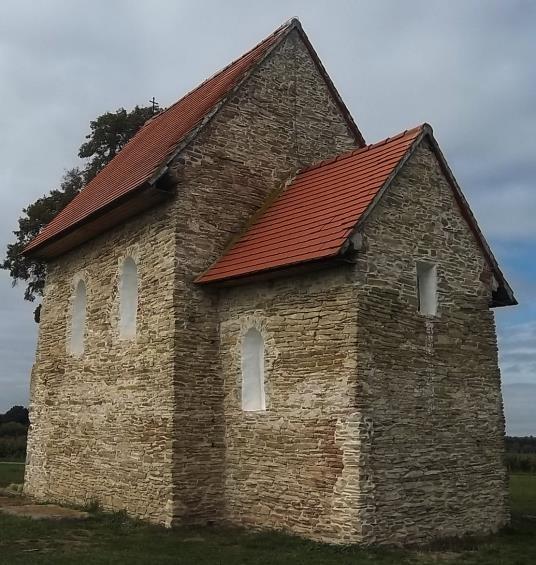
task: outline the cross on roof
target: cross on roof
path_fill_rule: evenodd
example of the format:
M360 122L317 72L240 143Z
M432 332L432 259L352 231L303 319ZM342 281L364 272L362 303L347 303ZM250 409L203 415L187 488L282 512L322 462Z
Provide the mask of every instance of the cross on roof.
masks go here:
M148 101L152 104L152 113L155 114L159 109L159 104L156 100L154 96L153 97L151 100Z

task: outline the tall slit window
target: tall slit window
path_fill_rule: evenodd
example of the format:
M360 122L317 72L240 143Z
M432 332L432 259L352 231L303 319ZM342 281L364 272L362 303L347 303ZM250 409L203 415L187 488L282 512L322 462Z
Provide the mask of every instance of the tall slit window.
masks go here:
M242 346L242 409L245 411L260 411L265 410L264 371L264 341L262 335L258 330L252 328L248 330L243 339Z
M138 277L137 266L135 262L131 257L127 257L124 261L121 268L119 285L120 287L120 309L119 332L121 337L127 339L131 339L135 337L136 333L136 324L138 300Z
M417 262L417 285L418 305L419 313L426 316L435 316L437 312L437 267L434 263L421 262Z
M71 329L70 352L76 356L81 356L84 351L84 344L86 317L86 304L87 300L86 293L86 286L84 280L79 280L75 288L74 293L72 306Z

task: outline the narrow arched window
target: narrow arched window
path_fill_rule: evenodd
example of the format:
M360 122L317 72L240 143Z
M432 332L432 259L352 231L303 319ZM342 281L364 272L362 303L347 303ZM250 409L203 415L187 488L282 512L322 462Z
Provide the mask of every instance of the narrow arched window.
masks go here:
M417 262L417 287L418 309L420 313L426 316L436 316L437 312L437 267L434 263L421 262Z
M242 346L242 409L245 411L254 411L265 410L264 375L264 341L262 335L258 330L252 328L248 330L243 339Z
M131 257L127 257L124 261L121 268L119 285L120 305L120 313L119 328L120 336L127 339L135 337L136 333L136 324L138 297L138 280L137 265Z
M79 280L75 288L74 293L72 306L71 329L70 352L74 355L79 356L83 354L84 350L85 325L86 321L86 304L87 300L86 295L86 286L84 280Z

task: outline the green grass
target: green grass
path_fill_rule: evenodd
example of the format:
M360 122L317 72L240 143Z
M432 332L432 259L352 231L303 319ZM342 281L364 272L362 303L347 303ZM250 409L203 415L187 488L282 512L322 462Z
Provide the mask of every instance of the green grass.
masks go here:
M439 544L432 548L417 550L345 548L323 545L276 533L249 533L242 530L218 528L180 528L172 531L129 520L120 514L112 515L101 514L85 522L56 522L34 521L0 515L0 564L47 564L61 565L81 562L85 565L100 564L117 564L244 565L248 564L271 565L332 565L435 565L439 564L472 565L534 565L536 561L536 475L514 475L511 480L511 494L513 514L512 526L495 536L482 539L471 539ZM8 482L6 466L0 464L0 484Z
M24 475L24 464L20 463L8 463L0 462L0 488L8 485L14 483L22 483Z
M512 511L513 515L524 515L533 516L535 528L536 526L536 474L516 474L511 476L510 485L510 492Z

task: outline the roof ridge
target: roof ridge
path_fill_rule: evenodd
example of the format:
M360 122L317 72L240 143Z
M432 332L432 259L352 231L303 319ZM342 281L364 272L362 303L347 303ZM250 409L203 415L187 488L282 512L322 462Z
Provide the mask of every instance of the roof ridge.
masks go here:
M184 141L189 139L188 135L202 126L204 120L217 110L230 94L243 83L266 57L284 41L292 31L302 29L298 18L291 18L243 54L193 88L163 111L150 118L113 158L84 188L71 202L54 217L24 249L22 253L29 253L67 232L106 205L141 187L151 187L166 167L170 157ZM125 175L125 162L134 170Z
M317 162L309 166L300 169L297 174L304 173L338 161L340 161L352 156L365 152L401 138L407 135L420 130L423 131L431 127L426 122L419 125L399 133L363 147L347 151L326 159Z
M176 106L209 82L246 57L270 39L274 37L278 34L284 31L289 31L297 26L302 26L298 18L294 17L285 22L270 34L264 38L243 54L215 72L193 88L187 92L164 110L147 119L142 126L130 140L125 145L123 149L127 147L135 140L138 135L150 125L161 119Z
M249 55L267 41L278 34L291 29L297 25L301 25L298 18L293 17L285 22L270 34L264 38L243 54L215 72L200 83L195 87L190 90L163 111L156 115L150 118L145 122L140 130L144 128L151 122L162 116L190 95L197 91L207 83Z

